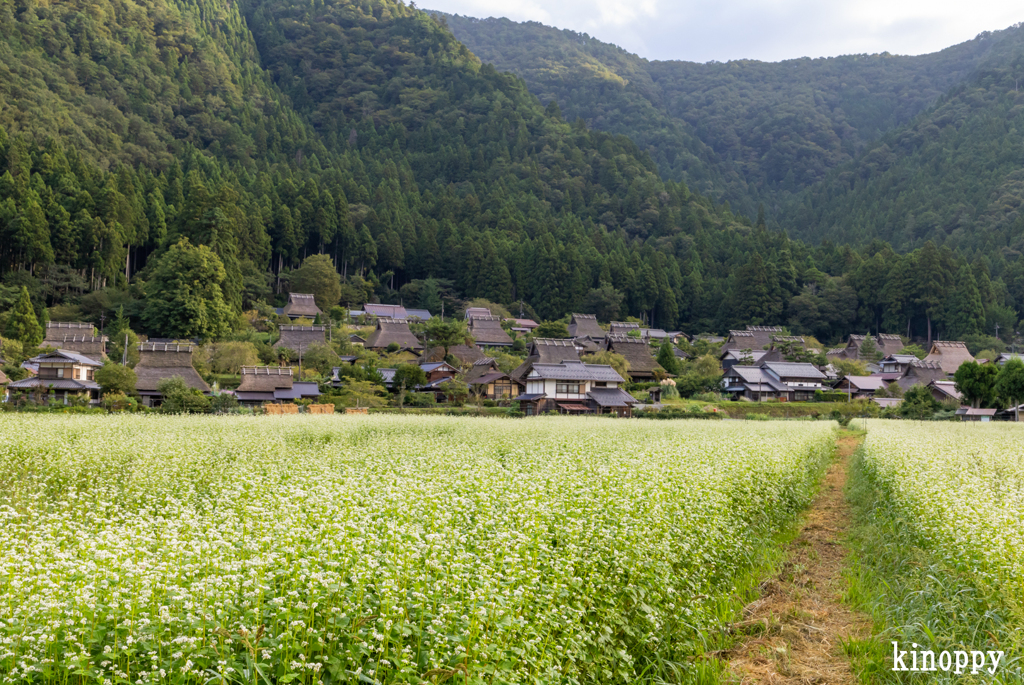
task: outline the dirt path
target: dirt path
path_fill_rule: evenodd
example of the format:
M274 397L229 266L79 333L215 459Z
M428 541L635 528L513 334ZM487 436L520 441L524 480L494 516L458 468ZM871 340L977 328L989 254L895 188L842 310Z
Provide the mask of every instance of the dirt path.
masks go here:
M747 636L728 654L728 661L736 683L853 685L856 681L841 643L851 636L862 638L870 633L871 619L844 606L841 597L845 583L842 575L847 553L841 542L850 524L850 512L844 494L849 458L863 438L843 433L837 442L837 455L824 480L822 488L806 514L798 537L789 545L788 558L777 576L762 583L762 598L745 608L743 619L732 626L736 632Z

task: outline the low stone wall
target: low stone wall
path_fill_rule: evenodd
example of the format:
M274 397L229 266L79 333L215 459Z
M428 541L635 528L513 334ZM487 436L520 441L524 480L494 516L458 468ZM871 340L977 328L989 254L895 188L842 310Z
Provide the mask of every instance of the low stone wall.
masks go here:
M335 406L332 404L314 404L306 406L306 413L313 414L333 414L335 410Z

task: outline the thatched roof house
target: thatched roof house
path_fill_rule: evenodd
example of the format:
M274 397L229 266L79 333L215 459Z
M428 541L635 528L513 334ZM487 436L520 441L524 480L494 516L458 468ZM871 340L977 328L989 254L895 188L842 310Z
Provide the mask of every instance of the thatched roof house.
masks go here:
M938 380L945 380L947 376L941 365L937 361L919 360L914 359L909 365L904 375L897 382L900 388L905 391L916 385L927 385L933 381Z
M558 364L566 360L575 361L580 361L578 349L574 341L566 339L555 339L537 338L530 343L527 359L509 375L517 382L523 382L535 363Z
M606 332L599 326L596 316L592 315L573 313L568 326L568 331L571 338L583 337L588 336L594 339L601 340L606 336Z
M288 349L298 353L308 351L313 345L326 345L326 326L315 326L281 325L279 329L280 337L274 346Z
M782 335L783 331L782 327L760 326L747 326L746 330L731 330L722 349L739 349L762 350L771 346L773 336Z
M624 336L617 336L609 335L606 339L606 350L622 355L629 363L628 374L632 380L639 381L654 380L656 372L667 373L656 361L647 342L640 339Z
M320 396L318 384L314 382L294 381L292 368L252 366L254 367L242 367L241 382L236 392L236 396L240 403L247 406L253 406L265 403L277 403L307 398L314 399Z
M324 314L315 303L315 299L313 294L289 293L289 301L283 309L283 314L291 318L305 317L312 318Z
M134 369L137 377L136 390L146 406L158 406L163 400L158 388L161 381L178 376L190 387L209 395L211 391L209 386L192 366L192 354L195 346L189 344L167 343L146 343L139 344L140 360Z
M934 341L930 351L923 361L933 361L938 363L947 375L953 375L963 363L974 361L974 357L969 353L966 343L957 341Z
M475 363L463 378L464 382L486 399L497 400L513 399L519 395L520 384L512 380L510 375L501 371L494 359L490 358L485 358Z
M106 349L107 337L94 335L95 329L91 323L81 322L47 322L45 336L40 346L77 352L94 359L101 360L106 356Z
M509 347L513 346L513 341L501 326L501 318L496 316L473 316L469 321L469 332L474 338L477 345L483 347Z
M475 345L467 345L463 344L449 347L449 355L459 361L461 366L466 367L485 357L484 353L480 348ZM439 346L427 349L421 354L421 362L437 362L444 361L444 348Z
M610 322L609 335L627 335L631 331L641 332L641 327L639 323L627 322Z
M409 316L403 305L379 304L368 303L363 306L363 311L366 315L379 318L384 318L405 319Z
M423 345L410 330L406 319L378 319L376 329L367 340L364 347L371 350L384 350L394 343L402 348L419 352L425 349Z

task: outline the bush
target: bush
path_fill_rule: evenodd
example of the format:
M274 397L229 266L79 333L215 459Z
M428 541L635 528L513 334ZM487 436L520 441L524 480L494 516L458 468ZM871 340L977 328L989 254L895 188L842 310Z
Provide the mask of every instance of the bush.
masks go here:
M814 402L848 402L849 397L846 393L838 391L828 391L816 390L814 394Z
M406 398L405 405L409 407L420 408L436 406L436 401L434 393L409 393Z
M693 395L691 399L701 402L707 402L718 403L728 401L725 397L718 392L704 392Z
M162 381L158 384L158 390L163 397L163 402L159 410L164 413L209 413L211 406L211 401L198 390L190 387L179 377L173 377Z
M128 396L124 393L114 392L103 395L101 402L103 408L110 412L135 411L138 407L138 403L136 399Z

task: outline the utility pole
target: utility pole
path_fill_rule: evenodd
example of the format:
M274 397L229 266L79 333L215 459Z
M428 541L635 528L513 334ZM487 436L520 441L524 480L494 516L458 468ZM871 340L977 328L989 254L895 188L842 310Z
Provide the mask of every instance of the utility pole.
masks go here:
M125 339L123 351L122 366L127 366L127 354L128 338L128 334L126 331L125 335Z
M104 324L106 316L106 314L105 313L101 313L101 328L100 335L102 338L104 331Z

